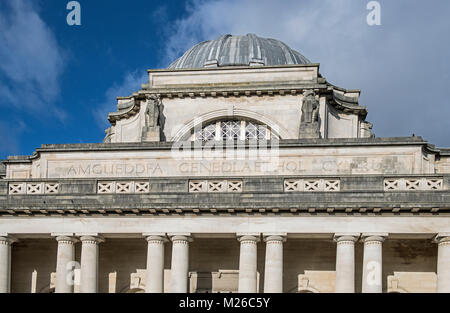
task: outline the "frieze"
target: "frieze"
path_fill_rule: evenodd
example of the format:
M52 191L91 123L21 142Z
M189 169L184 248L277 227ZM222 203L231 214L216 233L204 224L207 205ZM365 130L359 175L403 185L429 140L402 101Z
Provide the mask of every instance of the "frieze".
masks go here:
M173 177L188 176L192 177L207 176L238 176L291 175L340 175L375 174L414 174L417 169L414 166L414 156L406 154L407 155L362 157L354 156L329 156L325 155L307 156L282 156L270 158L261 157L253 159L225 158L191 158L185 159L167 158L141 159L105 160L48 160L46 170L42 169L43 173L37 174L41 177L51 178L103 178L126 177L132 178Z

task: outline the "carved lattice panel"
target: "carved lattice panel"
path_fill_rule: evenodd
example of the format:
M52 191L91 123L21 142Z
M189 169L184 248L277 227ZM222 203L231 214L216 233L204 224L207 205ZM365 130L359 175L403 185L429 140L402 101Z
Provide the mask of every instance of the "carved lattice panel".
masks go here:
M98 185L97 192L100 194L123 194L144 193L148 193L150 190L150 183L143 181L119 181L117 182L99 182Z
M211 193L230 192L243 192L243 182L240 180L210 180L212 181L204 180L194 180L189 182L189 192L207 192Z
M134 191L134 182L116 182L115 191L117 193L133 193Z
M226 192L227 190L227 182L225 181L208 181L208 192Z
M149 182L135 182L135 193L148 193L150 190L150 186Z
M421 188L421 180L419 179L409 179L405 180L405 189L408 190L420 190Z
M439 178L389 178L384 180L384 191L417 191L438 190L443 190L443 179Z
M285 179L284 184L284 191L287 192L336 192L340 191L340 180L338 179Z
M52 194L57 194L59 191L59 183L46 183L38 182L28 183L22 182L24 183L10 183L9 186L8 193L11 195L25 195L25 194L29 195Z
M43 194L43 183L27 183L27 194L31 195L34 194Z
M384 182L384 190L386 191L399 190L399 180L391 179L386 179Z
M340 180L324 180L324 191L340 191Z
M10 183L9 186L9 194L14 195L26 194L26 183Z
M208 190L208 186L207 181L190 181L189 184L189 192L207 192Z
M46 183L45 186L45 194L57 194L59 191L59 183Z
M228 181L228 192L242 192L243 188L243 182L241 181Z
M304 181L304 191L321 191L322 187L321 180L308 180Z
M115 193L115 182L99 182L98 184L98 188L97 192L100 194L110 194Z
M286 179L284 182L284 190L287 192L296 192L303 191L303 187L304 185L303 180L291 179Z
M443 188L443 179L427 179L426 182L426 190L442 190Z

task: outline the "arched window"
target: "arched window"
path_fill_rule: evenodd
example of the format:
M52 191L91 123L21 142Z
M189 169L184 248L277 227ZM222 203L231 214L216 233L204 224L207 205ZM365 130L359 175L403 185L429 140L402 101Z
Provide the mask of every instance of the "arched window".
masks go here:
M192 141L215 141L238 140L278 140L279 136L266 125L254 121L233 119L234 120L221 120L215 121L193 131L191 138Z

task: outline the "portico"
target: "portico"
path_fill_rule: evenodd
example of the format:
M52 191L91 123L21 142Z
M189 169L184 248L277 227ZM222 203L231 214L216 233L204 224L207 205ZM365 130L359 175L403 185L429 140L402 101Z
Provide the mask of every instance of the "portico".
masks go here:
M78 292L111 292L107 271L114 267L117 275L127 276L140 269L146 272L141 276L144 281L141 290L147 292L201 292L203 282L193 280L193 273L210 273L210 292L220 292L211 285L214 280L212 273L216 270L236 271L236 283L231 280L224 282L237 292L302 292L302 284L295 284L299 276L304 277L307 272L312 270L326 278L327 272L335 272L335 280L330 282L309 279L310 288L317 290L324 288L333 288L333 292L386 292L388 276L393 272L408 269L413 273L419 267L437 269L437 291L445 292L446 273L450 270L450 264L445 262L445 245L443 251L442 242L448 238L448 233L400 233L386 232L360 233L352 232L320 233L313 229L322 223L319 217L290 217L289 226L284 228L303 228L314 232L289 232L285 233L269 232L237 232L233 233L169 232L130 233L124 234L116 233L107 225L106 218L101 218L95 223L107 232L91 234L76 232L58 236L42 233L38 237L24 234L3 234L2 242L8 242L0 255L2 264L1 279L2 286L8 286L9 282L14 281L14 273L4 265L9 260L22 270L26 268L18 258L26 252L26 247L37 241L53 247L53 254L40 257L52 261L57 266L52 270L56 275L55 292L74 292L74 287L67 278L72 276L64 265L74 261L81 264ZM108 260L106 272L102 267L106 260L102 256L120 252L129 242L134 255L129 255L130 259L140 259L135 269L124 268L124 262ZM183 220L188 223L193 217L174 218L171 223L155 218L142 217L141 225L132 225L141 228L144 222L158 229L162 224L170 230ZM227 217L215 217L202 221L206 228L227 229L239 218ZM418 255L410 254L410 265L397 265L403 254L398 251L399 247L405 251L416 249ZM416 227L428 227L434 218L411 217L411 222L422 220ZM367 217L367 221L385 220L394 227L395 218ZM252 221L262 230L270 225L270 221L260 223L264 217ZM341 228L353 226L347 217L340 218ZM18 288L13 292L30 292L17 285L12 286ZM435 251L434 255L427 256L425 251ZM130 285L130 282L122 282L122 286ZM196 285L197 291L191 288L192 283ZM249 227L248 223L237 228ZM385 229L390 227L385 225L379 228ZM46 283L50 285L50 274ZM387 246L382 254L383 244ZM400 222L396 229L401 230ZM37 223L31 227L40 227ZM209 257L207 252L215 254ZM7 293L11 289L2 289ZM450 221L442 220L442 224ZM136 253L137 245L140 251ZM118 288L113 292L120 292ZM383 272L384 267L389 268Z

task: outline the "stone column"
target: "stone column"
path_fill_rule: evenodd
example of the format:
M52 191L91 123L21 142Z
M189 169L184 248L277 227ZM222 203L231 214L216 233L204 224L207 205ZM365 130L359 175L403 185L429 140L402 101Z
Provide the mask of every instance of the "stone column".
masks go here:
M446 234L438 234L435 239L438 244L437 269L437 293L450 293L450 233Z
M283 244L286 240L286 234L280 234L278 235L270 235L264 236L264 240L266 243L265 267L264 280L264 293L283 293Z
M257 293L257 244L260 240L259 235L248 235L238 235L238 239L240 243L240 249L239 272L239 278L238 293Z
M363 234L364 246L362 288L362 293L382 293L382 244L387 236L387 234Z
M4 236L0 236L0 293L11 293L11 247L15 239L5 234Z
M355 243L358 239L360 235L352 234L335 234L334 239L337 243L336 264L336 272L335 293L355 293Z
M164 234L144 234L148 243L147 259L146 282L146 293L164 293L164 245L167 240Z
M85 235L80 237L82 243L81 260L81 268L80 289L80 293L97 293L98 289L98 264L99 244L104 241L103 238L97 235Z
M73 263L75 259L75 244L77 240L73 237L69 235L70 236L57 236L56 239L58 243L57 257L56 276L55 293L73 293L74 287L74 281L70 278L74 279L74 275L70 272L73 271Z
M172 242L172 251L170 289L171 293L188 293L188 282L189 260L189 244L192 240L190 234L172 234L174 235L169 235Z

